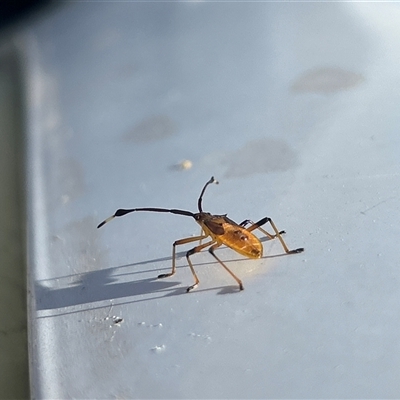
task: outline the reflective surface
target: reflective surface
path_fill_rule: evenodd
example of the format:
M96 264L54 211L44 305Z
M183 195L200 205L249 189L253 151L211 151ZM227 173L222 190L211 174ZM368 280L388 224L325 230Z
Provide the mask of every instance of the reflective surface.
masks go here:
M399 7L393 3L73 3L33 25L23 38L20 50L25 54L28 97L28 213L30 261L30 306L32 390L35 397L82 398L208 398L397 397L399 392L398 316L400 312L397 257L399 178L399 146L398 123ZM184 256L178 262L177 274L168 279L155 279L171 269L171 246L175 240L200 233L197 225L188 217L147 213L135 214L113 221L100 230L95 227L118 208L163 207L194 211L201 186L213 175L221 182L209 188L204 198L203 209L235 220L273 218L290 248L305 247L303 254L283 256L279 243L263 241L265 258L248 260L225 248L216 252L243 282L245 290L239 293L235 282L207 252L192 257L201 285L188 295L184 292L192 278ZM187 248L178 248L182 257Z

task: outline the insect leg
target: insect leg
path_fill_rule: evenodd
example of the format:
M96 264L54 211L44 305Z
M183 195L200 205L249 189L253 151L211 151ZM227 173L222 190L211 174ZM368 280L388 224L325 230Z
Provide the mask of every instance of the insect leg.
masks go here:
M214 250L221 245L221 243L217 243L210 247L209 251L212 255L225 269L231 276L235 279L239 286L239 289L242 290L244 289L242 282L224 263L215 255Z
M246 228L249 231L251 231L255 229L258 229L271 239L273 239L277 237L277 235L273 235L269 233L265 230L259 227L258 223L255 223L251 220L247 219L243 221L239 224L239 225L245 228L248 224L253 224L248 228ZM281 235L287 233L283 230L278 232Z
M170 273L158 275L158 279L163 278L169 277L175 274L176 270L176 264L175 266L176 256L176 246L188 243L195 241L204 239L208 237L209 236L204 235L200 235L202 236L191 237L178 240L173 243L172 262L172 269Z
M272 220L272 219L268 217L264 217L264 218L253 224L246 230L251 231L257 229L258 229L269 237L269 238L273 238L277 237L282 245L282 246L287 254L291 254L303 252L305 248L298 248L290 251L285 242L281 236L282 232L279 232L276 226ZM262 228L260 227L263 225L269 222L275 233L275 235L272 235Z
M200 236L204 236L205 234L204 230L205 229L201 228ZM200 246L202 243L202 239L200 239L199 242Z
M215 240L213 239L201 245L199 245L188 251L186 255L187 260L190 268L195 280L194 284L187 288L187 292L191 291L192 290L198 286L199 282L199 280L189 257L195 253L199 252L204 248L209 246L215 242Z

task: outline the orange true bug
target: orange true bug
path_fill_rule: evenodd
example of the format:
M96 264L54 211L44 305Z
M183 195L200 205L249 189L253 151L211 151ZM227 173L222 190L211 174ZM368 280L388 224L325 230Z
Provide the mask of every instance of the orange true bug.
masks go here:
M255 223L249 220L245 220L239 224L234 222L225 215L213 215L202 210L202 198L206 189L209 184L214 183L219 184L212 176L211 179L206 183L201 192L198 201L198 208L199 212L195 213L188 211L176 209L150 208L118 209L115 214L100 223L97 227L98 229L115 217L119 217L129 213L138 211L163 212L176 214L193 217L197 223L201 226L202 230L199 236L191 237L178 240L173 243L172 262L172 269L170 273L158 275L158 278L165 278L174 275L176 271L175 261L176 257L176 246L196 241L200 241L199 245L186 252L186 256L189 266L194 277L195 283L187 288L187 293L199 285L199 280L190 259L190 256L210 246L209 251L211 254L237 282L240 290L243 290L243 285L241 280L215 255L214 250L223 244L242 255L249 258L257 259L262 257L263 253L263 247L259 238L252 233L255 229L259 230L270 239L278 238L284 250L288 254L293 254L303 252L305 248L298 248L294 250L289 250L281 235L286 232L278 230L271 218L265 217ZM264 230L261 226L269 222L275 234L271 234ZM209 237L212 238L205 243L200 242Z

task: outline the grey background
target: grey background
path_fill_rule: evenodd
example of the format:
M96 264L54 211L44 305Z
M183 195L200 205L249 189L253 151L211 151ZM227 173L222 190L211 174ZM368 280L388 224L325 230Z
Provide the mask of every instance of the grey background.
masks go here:
M15 38L24 63L27 110L27 146L30 349L31 383L33 397L124 398L399 397L398 286L397 256L399 179L398 90L398 4L353 3L198 3L71 3L35 21ZM247 261L227 248L218 253L244 282L245 291L238 293L235 283L207 252L193 257L201 286L189 295L184 293L192 278L184 257L178 261L177 275L163 281L154 278L170 269L172 241L199 233L198 226L189 218L163 214L136 214L114 221L98 232L96 225L120 207L157 206L195 210L198 193L212 174L218 178L221 185L209 187L204 199L204 209L237 220L272 217L291 248L304 246L307 250L301 255L283 256L278 242L264 242L265 258ZM186 158L194 164L188 171L176 168Z

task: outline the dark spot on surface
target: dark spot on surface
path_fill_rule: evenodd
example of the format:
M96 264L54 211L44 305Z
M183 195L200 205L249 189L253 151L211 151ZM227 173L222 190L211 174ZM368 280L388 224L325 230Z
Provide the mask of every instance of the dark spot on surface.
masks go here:
M224 163L228 166L225 177L243 177L258 173L263 173L285 171L296 166L298 162L296 153L287 143L278 139L268 138L264 138L248 142L241 148L225 155L223 159Z
M114 324L118 324L124 321L123 318L115 316L113 316L113 322Z
M134 126L132 130L125 135L125 140L129 141L133 141L137 143L144 143L148 142L155 141L166 138L172 136L177 133L177 127L173 120L171 120L168 116L162 115L158 115L160 116L155 116L144 119L136 125Z
M338 68L326 67L328 68L319 68L307 71L298 77L291 86L292 91L301 93L305 92L324 93L324 94L336 92L354 87L358 85L364 81L364 77L360 74Z

